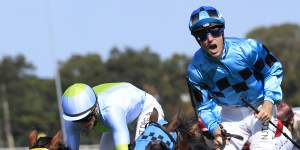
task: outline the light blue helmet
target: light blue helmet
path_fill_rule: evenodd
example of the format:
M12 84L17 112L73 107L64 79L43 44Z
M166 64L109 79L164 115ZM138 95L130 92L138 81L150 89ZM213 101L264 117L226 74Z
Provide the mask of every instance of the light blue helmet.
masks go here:
M90 114L94 107L96 106L97 102L97 98L92 88L85 84L80 83L76 83L76 84L71 85L64 93L62 97L62 103L63 114L63 118L68 121L74 121L79 120L85 117L89 114Z
M193 11L190 18L189 27L192 34L193 34L193 32L201 28L209 26L212 24L216 24L223 25L225 28L225 21L221 14L220 14L218 10L213 7L209 6L203 6Z

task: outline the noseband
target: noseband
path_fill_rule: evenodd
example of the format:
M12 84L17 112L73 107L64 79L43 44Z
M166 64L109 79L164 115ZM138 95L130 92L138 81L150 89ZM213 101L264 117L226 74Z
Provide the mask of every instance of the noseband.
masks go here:
M179 131L175 130L177 131L169 133L162 127L162 125L156 122L149 122L146 126L145 131L136 139L135 144L134 150L145 149L149 144L158 143L162 145L164 147L170 150L174 150L177 146L178 137L179 138L181 137Z

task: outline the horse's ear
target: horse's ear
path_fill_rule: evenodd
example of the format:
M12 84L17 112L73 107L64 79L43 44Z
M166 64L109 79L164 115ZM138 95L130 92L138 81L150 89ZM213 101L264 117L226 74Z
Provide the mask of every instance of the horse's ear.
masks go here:
M180 113L182 112L180 112L176 114L168 125L167 124L166 130L169 132L175 131L175 130L179 124L180 120Z
M62 139L63 135L61 130L59 130L52 139L50 145L50 147L48 148L53 149L58 149L61 143L62 143Z
M37 140L37 130L31 130L28 137L29 143L29 147L30 147L34 146Z
M153 108L153 110L150 116L149 121L150 122L157 122L158 120L158 112L156 108Z

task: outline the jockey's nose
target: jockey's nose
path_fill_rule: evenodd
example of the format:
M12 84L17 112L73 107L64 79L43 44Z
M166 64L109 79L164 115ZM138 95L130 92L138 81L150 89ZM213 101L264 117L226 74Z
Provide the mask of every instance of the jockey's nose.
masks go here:
M212 42L214 38L211 33L208 33L207 36L207 40L208 42Z

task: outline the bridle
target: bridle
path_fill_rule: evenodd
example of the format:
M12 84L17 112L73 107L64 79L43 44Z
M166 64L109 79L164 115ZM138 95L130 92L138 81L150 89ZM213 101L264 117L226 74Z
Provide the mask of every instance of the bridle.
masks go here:
M162 145L162 147L163 147L169 150L175 150L178 146L178 142L182 137L179 131L179 130L176 129L174 132L170 132L170 133L165 130L162 125L156 122L150 122L146 125L145 130L136 140L134 144L134 150L143 149L144 149L149 145L153 144L154 143L158 143Z
M40 137L33 146L28 149L33 150L47 150L49 149L45 147L49 144L50 144L50 143L52 139L52 137Z
M46 147L51 143L52 137L47 137L47 136L45 137L40 137L33 146L29 147L29 150L50 150L50 149ZM66 148L63 144L59 144L58 150L68 150L68 148Z

